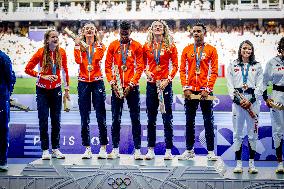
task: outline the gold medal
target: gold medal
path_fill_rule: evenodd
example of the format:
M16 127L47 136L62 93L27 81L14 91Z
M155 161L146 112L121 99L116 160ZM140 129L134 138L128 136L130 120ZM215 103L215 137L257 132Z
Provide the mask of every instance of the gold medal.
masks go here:
M127 66L123 64L121 67L122 71L125 71L123 72L127 71Z
M248 88L248 87L247 83L243 83L243 87L242 87L245 92Z
M198 67L196 67L196 74L200 74L200 68Z
M87 69L90 73L93 69L93 66L92 65L88 65L87 68Z
M156 66L156 71L159 71L157 72L161 71L161 69L159 65Z

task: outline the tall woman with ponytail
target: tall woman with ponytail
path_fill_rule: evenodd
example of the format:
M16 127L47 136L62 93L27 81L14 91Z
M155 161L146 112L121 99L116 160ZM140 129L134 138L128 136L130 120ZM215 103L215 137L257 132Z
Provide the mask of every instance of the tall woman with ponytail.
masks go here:
M59 43L58 32L54 30L48 30L44 36L44 46L37 51L30 60L26 66L25 71L29 76L37 77L36 86L36 97L38 114L40 134L41 148L43 150L42 159L45 160L50 160L49 147L48 122L48 118L49 114L51 119L51 135L52 157L59 159L64 159L65 157L59 150L60 131L61 125L60 126L62 103L62 93L61 84L63 79L64 85L65 95L68 100L69 98L69 78L67 64L67 58L65 50L59 47ZM33 69L37 67L37 71Z

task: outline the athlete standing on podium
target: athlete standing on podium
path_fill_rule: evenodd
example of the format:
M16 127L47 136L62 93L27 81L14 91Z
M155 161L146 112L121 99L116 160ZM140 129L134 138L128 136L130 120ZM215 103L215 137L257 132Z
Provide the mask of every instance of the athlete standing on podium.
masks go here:
M195 43L187 45L184 49L181 56L180 75L181 83L183 88L185 100L186 128L186 149L184 153L178 158L181 160L186 160L194 157L195 155L193 147L194 147L195 137L195 121L196 113L199 103L200 103L204 121L206 144L207 142L208 157L207 155L208 160L218 160L214 153L214 127L213 104L212 100L205 100L209 95L213 95L213 88L218 75L218 56L216 48L209 44L204 42L204 37L206 33L206 27L202 23L198 23L193 26L192 31L194 42ZM200 94L202 99L200 100L195 99L191 99L191 94Z
M148 31L147 41L143 47L143 53L144 63L146 67L145 72L147 76L146 101L148 121L147 129L148 131L147 137L148 141L148 151L145 157L145 159L149 160L154 158L155 154L154 149L156 142L156 121L158 112L159 100L159 96L157 88L162 91L161 92L164 109L164 111L162 110L162 115L164 127L164 132L166 147L166 152L164 158L165 160L169 160L173 158L171 151L173 144L173 125L172 105L173 101L172 80L177 72L178 70L178 62L177 49L174 44L173 39L170 35L168 25L164 21L158 20L160 21L154 21Z
M75 47L74 51L75 61L79 65L78 88L78 100L79 108L81 119L81 129L82 145L86 147L85 152L82 157L84 159L88 159L92 158L92 153L90 145L90 132L89 128L91 108L91 103L93 106L96 111L96 116L99 128L100 150L97 158L107 159L106 146L108 142L107 137L106 115L105 100L106 98L105 87L101 70L101 61L104 55L105 47L99 39L99 35L97 30L94 24L90 22L84 25L81 32L83 35L75 39ZM82 39L88 46L87 48L79 44Z
M140 98L139 83L138 83L144 68L143 57L143 53L141 44L134 40L130 38L131 30L131 24L126 21L122 21L120 25L120 39L114 41L109 45L106 57L105 66L105 70L108 82L109 82L112 88L111 104L112 116L112 137L113 149L107 158L114 159L119 157L119 148L120 134L121 118L124 100L125 98L128 104L130 115L132 127L132 131L134 143L135 152L134 153L134 159L139 160L143 159L140 152L141 144L141 135L140 112Z
M242 146L244 135L244 126L246 121L247 126L249 154L249 167L248 171L253 174L259 172L254 165L254 159L256 151L256 142L258 138L257 131L258 116L260 111L260 106L258 98L262 95L262 90L263 72L261 64L255 60L254 48L252 43L247 39L240 44L238 52L238 58L234 61L229 64L227 72L227 79L228 91L233 101L232 107L233 117L233 125L234 133L233 137L236 157L237 161L237 165L234 170L234 173L242 173L243 171L241 156L242 152ZM243 96L243 99L240 99L239 93Z
M276 149L276 155L278 163L278 167L274 172L284 174L283 162L282 158L283 154L282 150L283 146L284 134L284 109L280 110L275 108L272 108L271 103L277 103L280 105L284 106L284 37L282 37L279 42L277 47L278 55L272 58L266 65L264 73L263 85L264 89L263 99L265 100L267 105L270 109L271 120L272 130L274 145ZM273 86L272 93L270 98L268 98L267 91L267 87L271 81Z
M43 151L42 158L44 160L50 160L49 147L48 122L48 118L49 114L51 119L51 134L52 156L56 158L61 159L66 158L59 150L60 131L61 125L60 126L62 103L62 99L61 78L64 82L65 95L66 99L70 99L69 94L69 78L67 64L67 58L65 50L59 47L59 43L58 32L54 30L48 30L44 36L44 47L41 48L35 53L26 66L25 71L29 76L37 77L36 88L36 96L39 124L41 147ZM37 71L33 70L37 65Z

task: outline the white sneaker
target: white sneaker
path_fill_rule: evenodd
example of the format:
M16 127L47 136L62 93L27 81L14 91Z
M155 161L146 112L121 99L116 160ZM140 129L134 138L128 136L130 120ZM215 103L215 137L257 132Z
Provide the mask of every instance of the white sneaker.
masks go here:
M250 174L254 174L258 173L258 171L254 165L254 160L253 159L249 159L249 167L248 171Z
M217 161L218 159L219 158L215 155L214 151L208 151L207 159L210 161Z
M106 159L107 157L106 146L104 145L105 146L101 146L100 149L98 156L98 159Z
M178 160L189 160L195 157L195 155L194 150L185 150L183 154L179 156L178 155Z
M116 159L120 157L119 152L119 148L113 148L112 152L110 154L109 153L107 158L110 159Z
M140 149L135 149L134 155L134 159L137 160L143 160L143 157L142 157Z
M284 174L283 162L279 162L278 165L277 169L274 171L279 174Z
M150 147L149 146L147 154L145 156L145 160L151 160L155 158L154 148Z
M8 165L6 164L4 165L0 165L0 172L3 172L8 171Z
M86 147L86 149L83 155L82 154L82 159L91 159L92 158L92 154L91 147Z
M50 153L49 155L49 150L43 150L42 156L42 160L50 160L51 158Z
M242 161L241 160L237 160L237 165L234 169L233 172L236 173L242 173L243 171L242 165Z
M172 160L173 159L173 155L171 153L171 149L166 149L165 155L164 156L164 160Z
M57 149L52 149L52 158L63 159L65 159L65 156Z

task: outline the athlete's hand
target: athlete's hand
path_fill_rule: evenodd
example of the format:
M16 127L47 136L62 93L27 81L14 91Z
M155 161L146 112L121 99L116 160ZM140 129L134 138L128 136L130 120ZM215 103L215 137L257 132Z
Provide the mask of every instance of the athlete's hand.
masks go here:
M41 78L45 80L48 80L52 82L56 81L58 78L58 76L56 75L42 75Z
M252 105L251 102L250 102L247 100L241 100L240 103L241 107L245 109L249 109L251 106Z
M81 49L85 51L86 49L81 43L82 39L83 38L79 36L75 38L75 45L79 45Z
M147 79L150 83L151 81L152 83L153 79L154 74L148 70L146 70L145 73L147 77Z
M169 83L169 80L167 79L165 80L163 80L160 85L160 90L162 90L163 91Z
M274 99L267 99L266 101L266 105L270 108L272 108L271 103L275 102L272 100Z
M115 94L117 98L123 99L122 98L124 97L121 97L118 91L118 88L116 84L112 84L111 86L113 91L114 91Z
M131 86L127 86L124 90L124 96L126 97L132 89L132 87Z
M192 92L188 89L186 90L184 90L184 98L185 98L189 100L191 100L191 96Z
M204 100L207 99L207 98L209 94L207 91L203 90L203 92L202 90L200 94L201 96L200 100Z

